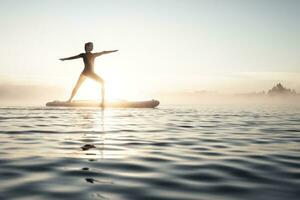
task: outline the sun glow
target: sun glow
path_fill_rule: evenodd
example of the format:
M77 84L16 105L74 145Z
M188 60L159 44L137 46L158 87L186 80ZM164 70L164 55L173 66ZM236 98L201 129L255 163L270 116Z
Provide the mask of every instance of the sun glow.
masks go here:
M114 100L125 98L126 98L124 91L126 91L119 74L114 73L111 71L104 71L98 74L101 74L101 76L105 81L105 99L109 101ZM101 85L99 84L95 81L87 78L78 91L77 95L76 95L75 99L82 100L100 100L101 98Z

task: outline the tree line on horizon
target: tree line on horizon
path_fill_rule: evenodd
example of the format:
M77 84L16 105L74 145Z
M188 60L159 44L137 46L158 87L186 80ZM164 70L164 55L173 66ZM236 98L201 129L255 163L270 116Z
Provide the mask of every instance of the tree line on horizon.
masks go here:
M276 84L273 88L269 90L267 94L272 96L277 95L295 95L297 94L295 90L293 89L285 88L281 83L277 83L279 84Z

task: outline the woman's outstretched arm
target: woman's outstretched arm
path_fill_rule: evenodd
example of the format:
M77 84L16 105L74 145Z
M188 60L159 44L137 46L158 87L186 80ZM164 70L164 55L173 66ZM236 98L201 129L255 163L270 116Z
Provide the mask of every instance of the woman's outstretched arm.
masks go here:
M82 58L82 54L80 54L75 56L64 58L63 58L58 59L62 61L66 60L70 60L75 59Z
M93 54L96 56L98 56L110 53L116 52L119 50L111 50L109 51L104 51L96 53Z

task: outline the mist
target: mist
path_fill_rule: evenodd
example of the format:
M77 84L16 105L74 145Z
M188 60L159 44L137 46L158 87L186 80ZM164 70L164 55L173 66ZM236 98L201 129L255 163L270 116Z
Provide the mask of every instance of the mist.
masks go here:
M170 91L162 90L156 92L150 93L145 96L159 100L162 105L190 105L213 104L260 104L265 105L265 104L300 105L300 94L295 92L295 94L275 95L270 95L266 92L233 93L206 90L196 91ZM69 93L65 87L57 85L35 84L30 84L10 83L9 82L0 84L0 106L44 106L46 102L57 100L66 100Z
M160 92L153 95L160 100L162 104L186 105L214 104L260 104L264 105L269 104L292 105L300 105L300 94L290 95L280 95L274 96L266 94L260 93L232 93L234 94L227 93L223 93L211 91L193 91L189 92L185 91L179 92Z
M46 102L52 100L62 98L64 97L66 92L63 88L57 86L45 85L25 85L9 83L3 83L5 84L0 84L0 105L3 106L26 106L24 105L40 106L45 105Z

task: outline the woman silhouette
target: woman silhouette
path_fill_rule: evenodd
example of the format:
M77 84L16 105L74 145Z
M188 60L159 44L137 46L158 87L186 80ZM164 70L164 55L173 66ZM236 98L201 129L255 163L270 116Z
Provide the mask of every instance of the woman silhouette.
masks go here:
M80 75L78 80L76 84L68 101L69 102L71 102L74 96L76 95L77 91L82 84L85 80L86 78L90 78L96 81L101 84L102 89L101 90L102 98L101 105L103 108L104 104L105 91L104 84L104 80L94 72L94 61L96 57L106 54L118 51L119 50L104 51L96 53L92 53L93 47L93 43L91 42L87 42L89 43L85 43L85 52L75 56L64 58L60 58L61 61L74 59L83 58L84 66L84 68Z

